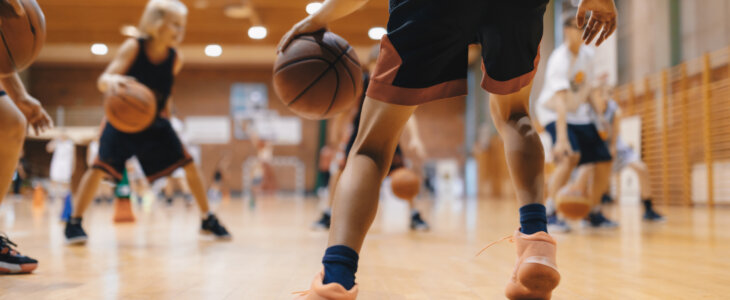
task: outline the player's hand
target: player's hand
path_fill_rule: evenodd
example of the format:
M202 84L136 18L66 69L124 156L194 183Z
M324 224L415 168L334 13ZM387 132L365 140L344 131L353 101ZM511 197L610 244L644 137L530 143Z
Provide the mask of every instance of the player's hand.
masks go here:
M25 15L25 11L22 5L21 0L0 0L0 2L2 2L6 3L12 7L14 11L14 12L17 16L21 16ZM0 18L0 24L2 24L2 18Z
M577 26L585 29L582 38L586 44L590 44L598 34L598 38L596 41L596 46L598 46L610 36L615 31L617 23L617 11L613 0L582 0L578 8L577 17ZM591 16L587 23L585 17L590 10Z
M123 75L115 74L106 75L104 80L106 84L107 88L107 93L114 94L120 91L122 87L127 86L131 82L136 80L132 77Z
M295 38L301 35L315 32L320 30L325 29L326 25L318 22L310 16L301 21L294 25L291 30L286 33L282 38L280 42L277 47L277 53L280 53L286 50L286 49L293 40Z
M559 161L573 154L573 152L570 143L566 140L558 140L552 150L552 154L555 161Z
M21 112L23 113L26 118L29 125L33 128L36 135L44 131L53 127L53 122L49 115L42 107L39 101L31 96L27 94L23 99L19 99L16 103Z

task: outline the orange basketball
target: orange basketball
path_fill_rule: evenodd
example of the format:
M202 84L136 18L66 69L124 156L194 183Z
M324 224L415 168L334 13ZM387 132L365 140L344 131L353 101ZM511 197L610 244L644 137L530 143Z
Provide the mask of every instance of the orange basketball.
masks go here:
M557 209L564 217L568 219L577 220L585 218L589 213L592 207L590 200L586 197L582 195L578 195L571 192L566 189L562 189L556 197L556 203Z
M3 21L0 25L0 35L2 38L2 43L0 51L0 74L7 75L27 68L37 57L45 41L46 35L46 25L43 12L35 0L22 0L21 2L25 10L25 15L21 16L16 15L13 8L6 1L0 1L0 17Z
M146 129L154 120L156 116L157 106L154 94L144 85L135 81L131 81L121 86L119 91L115 94L107 93L105 96L104 105L106 117L110 124L118 130L128 133L135 133Z
M349 108L356 103L363 90L362 71L358 58L354 50L345 40L333 33L321 31L316 33L300 36L293 40L286 50L278 54L274 67L273 84L275 92L287 107L300 116L310 119L325 119L333 116Z
M394 194L398 197L409 201L415 198L418 194L420 190L421 183L420 178L415 172L409 169L405 168L399 168L391 173L391 187Z

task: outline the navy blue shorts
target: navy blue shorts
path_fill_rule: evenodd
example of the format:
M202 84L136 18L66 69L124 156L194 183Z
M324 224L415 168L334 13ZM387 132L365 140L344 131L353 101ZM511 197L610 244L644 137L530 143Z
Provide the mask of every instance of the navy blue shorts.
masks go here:
M151 182L164 176L168 176L177 169L193 161L192 157L184 148L176 133L167 119L157 118L150 127L141 132L132 134L122 132L116 129L108 123L104 125L99 144L99 153L93 167L104 171L117 180L121 180L122 174L126 167L126 161L133 156L137 157L147 178Z
M380 53L367 93L371 98L390 103L404 105L416 105L435 100L465 95L467 91L466 81L468 60L468 44L478 43L482 45L482 52L484 76L481 86L489 92L502 95L515 93L532 82L539 60L539 47L543 33L543 17L549 0L460 0L438 1L412 0L390 0L390 16L388 24L388 33L381 41Z
M608 162L612 160L609 149L607 148L604 140L602 140L594 124L578 125L567 124L567 131L572 150L580 155L579 165L602 162ZM553 141L554 146L556 142L556 122L552 122L545 127L551 136Z

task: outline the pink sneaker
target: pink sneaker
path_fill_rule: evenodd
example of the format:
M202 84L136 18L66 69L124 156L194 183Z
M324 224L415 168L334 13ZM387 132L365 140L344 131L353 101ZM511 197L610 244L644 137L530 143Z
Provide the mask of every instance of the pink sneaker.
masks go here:
M560 275L557 269L556 260L556 242L550 235L545 232L539 232L529 235L523 234L519 230L514 233L513 239L516 243L518 258L513 275L505 290L505 295L510 299L550 299L552 292L557 286L560 280Z
M349 291L345 289L342 285L336 283L322 284L324 273L322 269L315 277L311 285L310 290L294 293L299 295L294 300L352 300L356 299L358 291L358 286L356 285Z
M477 254L478 255L493 245L505 240L509 240L516 243L518 257L514 272L506 288L505 293L506 297L511 300L536 299L550 299L552 292L557 286L560 280L560 275L557 269L556 262L556 242L550 235L545 232L539 232L529 235L524 234L517 230L512 236L508 236L498 241L492 243L488 245Z

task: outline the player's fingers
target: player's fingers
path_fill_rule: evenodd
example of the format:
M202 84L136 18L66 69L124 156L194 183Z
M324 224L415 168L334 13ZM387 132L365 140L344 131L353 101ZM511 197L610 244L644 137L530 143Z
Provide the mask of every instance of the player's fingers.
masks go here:
M604 25L602 22L597 22L597 23L594 27L589 36L585 41L586 44L590 44L601 31L605 26Z
M22 16L25 15L25 11L20 0L8 0L9 3L13 8L15 12L18 16Z
M286 33L280 42L277 49L277 53L280 53L286 50L287 46L288 47L292 40L293 36L294 35L292 31L290 31Z
M585 26L584 31L582 38L584 40L585 40L589 37L591 33L594 29L596 23L596 19L592 17L589 21L587 25Z
M585 24L585 22L586 10L581 7L580 9L579 7L576 17L576 23L579 28L582 28Z

